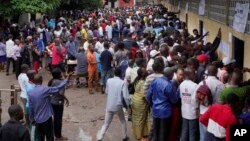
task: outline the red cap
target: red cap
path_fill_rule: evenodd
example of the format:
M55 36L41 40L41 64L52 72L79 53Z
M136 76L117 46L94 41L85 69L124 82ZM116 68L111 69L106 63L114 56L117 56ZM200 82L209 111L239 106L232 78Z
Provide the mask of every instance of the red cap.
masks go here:
M207 60L208 60L208 56L204 54L200 54L202 55L197 56L197 60L201 63Z

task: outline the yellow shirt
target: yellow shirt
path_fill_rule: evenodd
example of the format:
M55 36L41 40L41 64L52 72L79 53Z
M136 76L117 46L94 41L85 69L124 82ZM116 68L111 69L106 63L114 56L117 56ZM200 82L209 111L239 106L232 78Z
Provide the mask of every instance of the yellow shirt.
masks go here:
M85 39L86 40L88 36L88 34L85 28L84 27L81 31L81 32L83 39Z

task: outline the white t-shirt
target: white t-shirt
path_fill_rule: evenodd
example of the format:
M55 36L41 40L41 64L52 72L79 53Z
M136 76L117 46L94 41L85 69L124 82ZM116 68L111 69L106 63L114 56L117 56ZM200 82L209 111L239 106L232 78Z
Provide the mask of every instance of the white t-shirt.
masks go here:
M20 97L23 98L27 99L27 96L26 87L29 82L29 80L26 74L25 73L21 73L18 77L18 82L21 89L21 93Z
M12 40L8 40L6 43L6 55L9 59L10 58L13 56L14 52L14 41Z
M131 81L131 75L132 69L133 68L129 67L126 69L125 76L125 82ZM127 84L128 84L128 83L127 82Z
M112 32L113 30L111 25L107 25L106 28L108 39L111 40L112 38Z
M133 21L129 18L126 19L127 24L129 24L129 26L132 22Z
M89 42L87 41L85 41L83 45L84 50L87 51L89 46Z
M135 27L134 26L130 26L130 33L136 32L135 31Z
M139 67L133 67L131 73L131 82L133 83L138 75L137 70L138 72Z
M147 66L146 70L149 71L153 71L152 66L154 62L154 59L151 58L148 63Z
M40 35L40 39L43 39L43 31L46 29L42 28L39 27L37 30L38 31Z
M196 110L198 106L198 103L196 102L195 95L195 91L197 88L197 84L193 82L190 80L185 80L180 84L179 88L180 90L181 106L182 117L189 120L197 119L198 118L196 114Z
M98 29L99 34L101 37L104 36L103 33L103 29L104 28L100 27Z
M104 43L102 43L98 41L95 45L95 49L97 49L97 52L101 54L104 50Z
M56 29L54 32L55 37L60 37L62 32L61 30L57 31Z

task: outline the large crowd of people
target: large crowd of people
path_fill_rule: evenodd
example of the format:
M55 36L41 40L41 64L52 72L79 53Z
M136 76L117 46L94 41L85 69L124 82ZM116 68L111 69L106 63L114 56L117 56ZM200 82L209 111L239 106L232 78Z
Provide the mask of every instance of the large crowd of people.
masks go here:
M20 85L21 91L21 97L24 109L24 114L20 105L13 105L9 109L10 120L0 129L0 140L7 141L27 141L31 140L42 141L67 140L62 134L62 121L64 104L68 105L69 101L65 96L65 87L75 85L81 89L84 84L88 89L88 94L100 93L107 94L107 104L104 124L97 133L97 140L102 141L114 115L119 117L122 128L122 141L128 141L126 120L124 114L126 108L129 119L132 123L133 140L144 141L215 141L230 140L230 126L240 124L250 125L250 81L243 81L243 73L250 72L250 69L237 66L236 61L229 57L221 58L217 53L223 31L218 26L218 33L212 43L203 40L209 33L200 34L197 29L193 29L193 33L188 33L187 24L178 18L179 12L168 11L163 5L147 6L119 9L99 9L92 11L79 11L61 12L61 16L55 20L51 19L47 16L43 17L41 23L21 26L7 21L0 37L0 70L5 71L6 75L10 75L10 63L13 63L13 70ZM42 86L43 78L41 74L50 72L53 74L48 86ZM25 126L29 127L29 131L19 122L25 114ZM21 130L14 130L16 128Z

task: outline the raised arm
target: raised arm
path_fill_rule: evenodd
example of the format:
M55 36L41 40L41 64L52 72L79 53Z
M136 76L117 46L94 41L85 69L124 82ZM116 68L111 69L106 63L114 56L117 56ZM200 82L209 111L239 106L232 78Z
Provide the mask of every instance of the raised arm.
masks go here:
M212 46L210 50L210 53L215 52L218 48L220 44L221 40L221 29L220 27L217 35L213 42Z
M46 94L47 95L54 94L60 92L61 89L65 87L68 82L68 79L66 79L62 81L59 85L52 87L47 87Z

